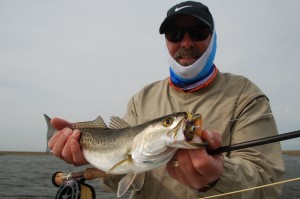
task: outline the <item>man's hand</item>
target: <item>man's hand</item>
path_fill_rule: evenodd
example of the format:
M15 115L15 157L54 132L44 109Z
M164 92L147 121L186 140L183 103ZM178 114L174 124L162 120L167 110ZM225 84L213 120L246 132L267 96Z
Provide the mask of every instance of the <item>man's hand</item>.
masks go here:
M73 131L72 129L65 127L70 123L65 120L57 118L53 118L51 121L52 126L58 130L58 132L49 140L48 145L49 148L52 149L52 154L53 154L59 158L62 159L68 163L77 166L83 165L88 163L84 157L80 149L80 145L79 145L78 141L80 137L80 132L79 130L75 130Z
M184 149L179 149L172 159L167 165L167 170L170 176L175 179L182 184L190 186L198 190L202 188L206 185L215 181L219 179L223 172L224 162L224 158L222 154L218 154L212 156L208 154L205 148L200 149L194 149L190 150ZM208 149L216 149L221 146L221 136L218 132L214 131L209 131L205 130L201 132L201 137L209 143ZM174 165L174 161L178 161L178 165Z

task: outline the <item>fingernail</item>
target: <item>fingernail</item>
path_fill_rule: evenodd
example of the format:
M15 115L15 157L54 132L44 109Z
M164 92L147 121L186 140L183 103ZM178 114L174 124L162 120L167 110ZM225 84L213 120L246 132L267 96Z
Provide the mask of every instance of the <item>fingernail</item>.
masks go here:
M208 141L211 145L214 141L214 138L212 132L208 130L206 131L207 133L208 137Z
M213 139L213 135L211 131L208 130L206 131L208 136L210 140Z
M64 135L69 136L73 131L70 129L68 128L63 131Z
M72 135L75 139L76 138L79 136L80 132L78 130L74 130Z

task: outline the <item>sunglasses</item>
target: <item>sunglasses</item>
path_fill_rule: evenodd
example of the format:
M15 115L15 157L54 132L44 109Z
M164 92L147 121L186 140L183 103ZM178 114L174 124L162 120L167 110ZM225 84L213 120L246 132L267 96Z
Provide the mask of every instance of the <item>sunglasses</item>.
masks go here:
M208 38L208 37L211 33L211 31L208 27L202 26L194 26L192 27L177 27L171 28L167 31L165 32L165 36L167 40L174 43L182 41L184 37L186 32L187 32L192 40L197 41L202 41Z

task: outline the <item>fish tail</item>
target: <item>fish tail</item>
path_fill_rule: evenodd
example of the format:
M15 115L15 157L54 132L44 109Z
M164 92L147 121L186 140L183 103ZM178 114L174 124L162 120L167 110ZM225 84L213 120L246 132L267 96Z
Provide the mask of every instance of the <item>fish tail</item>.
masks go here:
M47 125L48 129L47 130L47 147L46 152L50 152L51 149L48 147L48 143L52 136L55 134L56 130L51 124L51 118L49 117L45 114L44 115Z

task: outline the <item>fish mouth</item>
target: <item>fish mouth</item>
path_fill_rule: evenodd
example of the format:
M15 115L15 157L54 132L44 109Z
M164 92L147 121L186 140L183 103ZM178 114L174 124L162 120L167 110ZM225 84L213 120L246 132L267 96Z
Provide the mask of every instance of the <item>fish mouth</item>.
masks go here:
M177 136L181 129L183 130L183 134L185 139L185 141L190 142L194 139L195 133L195 131L194 133L196 127L200 127L202 131L202 118L200 114L193 115L193 114L189 112L185 112L186 114L187 115L183 118L181 120L174 129L175 130L174 135L174 140L177 140ZM196 145L199 143L195 143ZM196 126L197 125L199 126Z
M202 148L208 145L208 143L206 143L201 139L202 125L202 120L201 115L198 114L194 115L188 112L185 112L185 115L181 118L173 129L173 130L168 131L165 138L166 138L165 142L167 146L176 148L189 149L193 149Z
M180 129L185 129L186 127L186 122L193 117L191 113L187 112L185 112L186 116L182 118L174 128L175 132L174 133L174 137L173 135L174 140L177 140L178 133L180 132Z
M202 132L202 116L199 114L194 115L188 112L187 113L187 117L185 123L185 125L183 129L184 136L186 141L189 142L193 140L195 136L195 131L196 127L201 129Z

